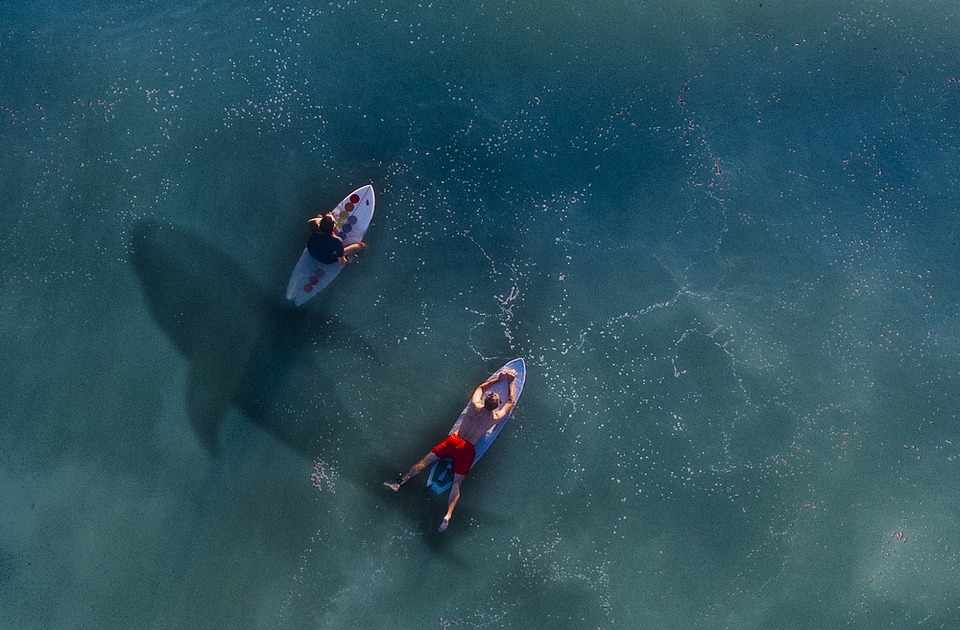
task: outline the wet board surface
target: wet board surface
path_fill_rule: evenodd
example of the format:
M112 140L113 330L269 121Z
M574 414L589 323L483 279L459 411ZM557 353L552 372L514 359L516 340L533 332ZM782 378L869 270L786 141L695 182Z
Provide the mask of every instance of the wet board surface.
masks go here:
M446 458L434 463L430 471L427 481L427 487L438 494L448 491L452 485L453 476L452 459ZM474 466L478 463L482 456L489 448L511 418L516 406L506 417L483 436L475 445L475 453ZM509 362L493 373L491 377L507 369L515 370L517 375L514 381L516 385L516 396L515 405L519 400L525 380L525 363L522 357ZM502 402L509 397L508 385L507 381L499 381L486 391L497 392ZM459 428L471 403L469 401L448 433L452 433Z
M375 195L372 185L366 185L347 195L332 211L335 221L334 234L341 238L345 247L361 241L373 217L375 206ZM305 247L295 267L288 283L286 298L298 306L302 305L329 285L345 265L339 261L328 264L321 263L312 257Z

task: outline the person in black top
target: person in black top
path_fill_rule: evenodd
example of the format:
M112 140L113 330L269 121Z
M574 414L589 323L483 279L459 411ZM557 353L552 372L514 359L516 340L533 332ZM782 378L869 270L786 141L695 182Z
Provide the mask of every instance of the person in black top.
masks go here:
M345 265L349 260L349 256L367 247L362 241L344 247L343 243L341 238L333 234L335 222L332 213L327 213L308 220L313 232L307 244L307 248L311 256L322 264L331 264L340 261Z

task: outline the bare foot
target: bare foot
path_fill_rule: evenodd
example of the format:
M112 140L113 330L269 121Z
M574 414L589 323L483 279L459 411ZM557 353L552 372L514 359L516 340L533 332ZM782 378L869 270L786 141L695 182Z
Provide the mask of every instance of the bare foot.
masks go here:
M444 532L448 529L450 517L445 517L442 521L438 529L439 532Z
M395 492L399 491L400 487L399 483L393 482L384 482L383 485L388 488Z

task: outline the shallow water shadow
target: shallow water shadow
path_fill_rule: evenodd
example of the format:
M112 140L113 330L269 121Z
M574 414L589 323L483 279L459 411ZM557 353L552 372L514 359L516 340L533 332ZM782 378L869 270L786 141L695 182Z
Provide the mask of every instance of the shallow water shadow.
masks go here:
M333 385L327 384L315 357L333 351L376 362L372 349L356 331L334 317L324 314L319 304L310 309L296 309L280 299L268 297L238 263L198 237L183 230L146 220L134 224L130 259L138 275L152 317L190 363L187 402L189 418L200 441L213 454L217 453L219 428L230 407L238 408L252 421L299 454L311 456L318 445L337 443L345 434L355 441L361 434L351 416L350 407ZM322 401L322 418L316 418L318 401Z

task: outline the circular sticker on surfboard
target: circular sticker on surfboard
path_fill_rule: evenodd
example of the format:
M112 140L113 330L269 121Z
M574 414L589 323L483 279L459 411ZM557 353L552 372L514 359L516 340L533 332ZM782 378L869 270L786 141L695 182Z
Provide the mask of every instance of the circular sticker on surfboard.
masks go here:
M372 186L366 185L350 194L330 211L334 222L334 234L347 241L358 241L362 238L370 223L372 217L374 204L374 192ZM323 290L340 270L339 264L317 266L318 262L310 257L309 252L305 249L302 255L303 266L295 267L288 284L287 298L299 306Z

